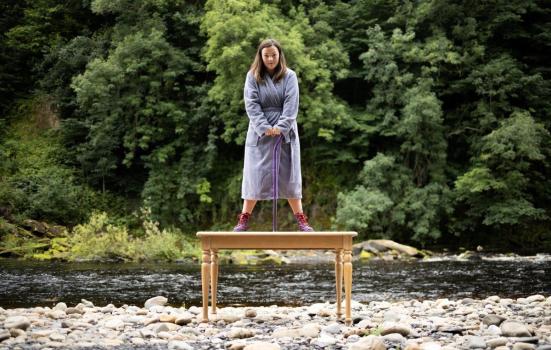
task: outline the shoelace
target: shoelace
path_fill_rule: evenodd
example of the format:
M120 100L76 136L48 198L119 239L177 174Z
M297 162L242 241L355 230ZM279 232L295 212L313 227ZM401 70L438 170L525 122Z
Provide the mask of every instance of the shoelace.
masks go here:
M248 222L249 216L250 215L242 213L238 215L239 220L239 224L246 224Z
M305 214L301 213L302 214L297 214L296 216L298 220L301 224L307 225L307 221L308 217Z

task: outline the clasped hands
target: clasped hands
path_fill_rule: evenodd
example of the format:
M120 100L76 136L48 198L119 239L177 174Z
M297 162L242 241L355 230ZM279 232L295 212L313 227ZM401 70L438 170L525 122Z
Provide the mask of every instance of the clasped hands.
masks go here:
M277 127L273 127L265 131L265 135L270 136L277 136L281 134L281 130Z

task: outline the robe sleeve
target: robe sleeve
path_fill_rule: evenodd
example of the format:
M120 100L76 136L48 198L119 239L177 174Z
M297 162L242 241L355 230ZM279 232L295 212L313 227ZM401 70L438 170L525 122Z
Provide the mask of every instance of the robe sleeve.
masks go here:
M251 72L249 70L246 80L244 88L244 94L245 108L248 116L252 124L254 130L260 138L271 126L263 112L261 107L259 94L257 82Z
M288 139L288 135L293 124L297 117L299 105L299 90L298 81L296 73L292 72L289 76L286 83L284 101L282 113L280 117L276 126L281 130L286 139Z

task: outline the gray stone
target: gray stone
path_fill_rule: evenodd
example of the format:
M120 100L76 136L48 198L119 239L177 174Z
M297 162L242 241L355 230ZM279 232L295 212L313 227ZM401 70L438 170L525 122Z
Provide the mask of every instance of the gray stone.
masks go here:
M238 339L254 337L255 333L252 329L242 328L233 328L227 333L228 338L233 339Z
M484 338L477 336L471 336L468 341L467 343L467 347L470 349L475 349L480 348L485 349L487 346L486 342L484 339Z
M86 307L93 308L94 306L95 305L91 302L85 299L81 299L81 304Z
M56 332L53 333L49 335L49 337L50 340L58 342L64 342L66 337L63 335Z
M391 334L384 335L382 338L385 343L389 343L395 346L396 348L396 345L400 347L400 348L404 348L404 346L406 342L406 338L404 338L401 334L397 333L389 333Z
M337 334L341 332L342 326L337 323L332 323L322 328L323 331L327 333L333 334Z
M544 296L542 295L533 295L528 297L527 296L526 300L531 303L534 302L542 302L546 300Z
M189 312L184 312L179 314L178 313L174 323L178 325L185 325L191 323L194 317L194 315Z
M369 335L365 337L356 342L351 344L348 349L351 350L386 350L386 347L384 343L381 338L373 335Z
M157 334L154 331L148 328L142 328L139 332L142 337L145 338L151 338L155 336Z
M305 337L310 338L314 338L318 336L320 332L320 327L318 324L312 323L310 324L304 325L299 331L299 335Z
M230 344L228 350L243 350L244 348L247 344L242 342L235 342Z
M532 335L528 328L525 324L519 322L513 321L504 321L500 326L501 331L503 336L512 337L521 337L526 336L528 337Z
M551 350L551 344L545 344L547 345L542 345L536 348L538 349L535 350Z
M274 338L280 338L289 337L291 338L300 337L300 330L298 329L292 329L281 327L276 329L275 329L272 334L273 339Z
M420 350L438 350L442 349L442 346L437 342L432 342L432 341L430 342L422 343L420 346Z
M247 309L245 312L245 317L252 318L256 317L257 315L257 314L256 310L252 309Z
M68 307L65 311L65 312L67 315L76 314L83 314L85 313L83 309L79 309L74 307Z
M103 326L110 329L120 330L124 328L125 324L124 323L121 319L115 318L111 318L103 321Z
M65 303L61 302L55 305L53 309L56 310L64 311L64 313L67 309L67 305Z
M498 326L507 318L498 315L492 314L490 314L483 317L482 322L483 323L487 325L494 325Z
M533 337L513 337L509 338L509 341L514 342L512 343L519 342L529 343L533 343L537 344L539 340L539 338L535 336Z
M277 344L266 342L257 342L249 344L242 350L279 350L281 349L279 345Z
M12 336L11 335L9 331L10 330L5 329L1 329L0 332L0 342L1 342L6 339L8 339Z
M168 344L168 349L171 350L193 350L194 348L190 345L187 343L183 341L178 341L174 340L176 341L170 341Z
M513 344L512 350L535 350L536 348L537 347L533 344L529 343L518 342Z
M489 326L486 333L493 335L497 335L497 336L501 335L501 329L497 326L492 324L492 325Z
M410 326L406 324L397 323L393 322L384 322L382 325L381 335L384 335L392 333L398 333L404 336L408 336L411 332L412 331Z
M318 338L312 339L311 344L314 345L324 348L328 346L333 345L337 343L337 339L330 335L325 333L321 333L321 334Z
M6 319L4 323L4 328L11 329L9 328L14 328L21 329L25 330L30 327L30 322L27 317L21 316L11 316Z
M154 306L165 306L168 301L169 300L165 297L161 296L157 296L147 300L144 305L144 308L149 309Z
M486 341L486 344L492 348L495 348L499 346L503 346L507 344L508 340L508 339L504 337L500 337L498 338L490 339Z
M196 306L192 306L187 310L191 313L197 315L202 313L202 308Z

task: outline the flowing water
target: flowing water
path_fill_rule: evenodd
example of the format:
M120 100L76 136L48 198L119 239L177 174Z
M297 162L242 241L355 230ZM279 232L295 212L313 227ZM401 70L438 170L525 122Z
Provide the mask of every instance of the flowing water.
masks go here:
M181 263L75 263L23 261L0 258L0 306L6 308L40 306L52 306L61 300L70 306L77 304L83 297L99 306L112 303L118 306L125 304L143 305L144 301L153 296L162 295L168 297L170 306L188 306L201 304L201 281L199 264ZM456 299L465 297L482 298L493 295L514 298L537 294L551 295L551 258L547 255L524 258L498 258L473 261L460 261L453 259L408 262L400 261L385 261L353 262L353 299L362 302L377 300L429 299L442 298ZM314 264L293 264L278 266L246 266L220 265L218 296L218 305L304 305L327 301L334 302L334 265L326 263Z

